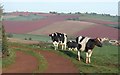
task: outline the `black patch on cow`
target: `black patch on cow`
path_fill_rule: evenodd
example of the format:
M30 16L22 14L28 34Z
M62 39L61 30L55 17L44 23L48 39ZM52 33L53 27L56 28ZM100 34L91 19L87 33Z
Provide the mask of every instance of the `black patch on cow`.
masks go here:
M82 46L81 44L78 44L77 48L79 51Z
M54 41L59 42L59 38L58 38L57 34L54 33L49 35L51 38L53 42L56 42ZM52 35L53 35L53 36L52 37Z
M61 33L56 32L58 36L60 42L61 41L63 44L65 40L65 36L66 37L68 36Z
M85 52L88 52L89 48L91 50L95 47L95 43L96 43L94 39L89 39L87 43L86 42Z
M78 43L74 41L68 41L67 44L68 48L77 48L78 47Z
M76 37L76 41L78 44L78 38L80 37Z

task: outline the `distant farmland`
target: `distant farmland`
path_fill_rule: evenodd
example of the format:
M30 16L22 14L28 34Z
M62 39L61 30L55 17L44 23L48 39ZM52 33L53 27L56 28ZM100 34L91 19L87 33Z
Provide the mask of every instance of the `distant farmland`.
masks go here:
M5 26L6 32L13 33L27 33L35 30L46 26L55 22L62 21L63 21L69 18L74 18L78 16L74 15L57 15L59 16L54 16L46 18L47 19L43 19L32 21L4 21L3 23Z
M118 27L117 17L95 15L93 16L86 14L88 15L76 14L60 14L42 13L34 13L30 12L22 13L22 12L17 13L13 12L15 13L10 13L5 15L6 21L5 19L3 23L5 26L5 28L8 33L24 34L41 35L48 35L50 33L58 31L58 32L62 32L66 33L70 36L78 36L80 35L92 37L107 37L113 39L117 39L119 38L118 35L119 28ZM20 16L22 15L22 17L20 20ZM45 17L43 18L38 18L40 17ZM25 19L27 18L29 18L30 19ZM17 21L15 20L18 19ZM25 15L25 18L24 17ZM16 19L13 19L14 18ZM21 20L22 19L24 20Z
M48 35L50 33L56 32L60 32L65 33L69 35L75 35L76 32L89 28L93 27L91 26L96 26L94 25L96 24L87 22L73 21L62 21L60 22L56 22L45 27L39 29L35 31L28 33L31 34L35 34L40 35L38 34L44 35Z

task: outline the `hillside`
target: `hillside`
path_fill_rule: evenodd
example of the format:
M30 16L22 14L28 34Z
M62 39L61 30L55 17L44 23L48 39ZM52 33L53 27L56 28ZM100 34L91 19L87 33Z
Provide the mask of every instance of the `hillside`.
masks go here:
M70 36L76 36L80 35L92 37L107 37L113 39L117 39L119 38L117 33L120 31L118 25L118 20L117 16L104 15L98 14L83 14L85 13L77 14L71 14L59 13L52 14L54 13L49 13L27 12L14 12L12 13L8 13L4 14L4 22L5 28L7 32L7 33L24 34L41 35L47 35L54 32L59 31L57 32L62 32L66 33Z

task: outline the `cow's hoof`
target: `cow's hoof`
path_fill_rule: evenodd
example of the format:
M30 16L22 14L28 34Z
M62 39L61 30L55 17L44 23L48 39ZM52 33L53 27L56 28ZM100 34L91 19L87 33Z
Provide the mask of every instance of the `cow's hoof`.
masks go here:
M81 61L79 59L76 60Z
M89 64L88 60L87 62L86 60L86 64Z

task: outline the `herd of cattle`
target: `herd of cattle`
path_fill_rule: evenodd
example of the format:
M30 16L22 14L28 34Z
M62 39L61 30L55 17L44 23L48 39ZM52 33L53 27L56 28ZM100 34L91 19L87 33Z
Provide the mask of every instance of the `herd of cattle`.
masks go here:
M91 61L90 60L91 54L92 56L93 49L95 46L102 47L102 43L105 41L110 40L107 38L97 38L99 37L94 38L94 39L89 37L79 36L74 39L77 41L69 40L68 42L67 34L63 33L56 32L48 35L51 37L55 50L57 50L59 45L60 46L62 47L62 50L66 50L67 47L69 51L70 50L74 50L77 51L78 59L80 62L80 55L81 51L87 52L86 53L86 63L90 63Z

